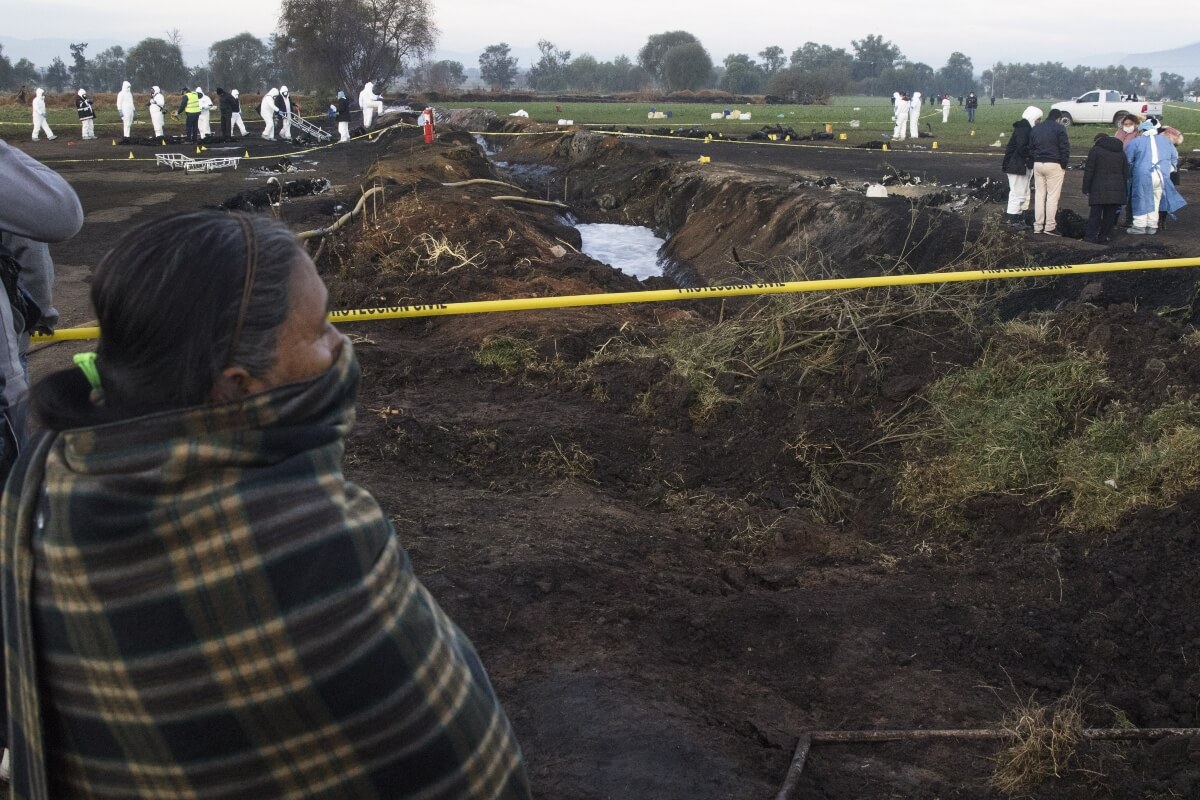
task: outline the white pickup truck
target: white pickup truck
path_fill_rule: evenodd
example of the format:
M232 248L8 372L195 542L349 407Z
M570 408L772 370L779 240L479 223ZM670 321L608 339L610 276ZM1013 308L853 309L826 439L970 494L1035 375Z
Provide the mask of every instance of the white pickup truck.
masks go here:
M1052 108L1064 112L1060 122L1066 126L1083 123L1111 123L1115 125L1127 114L1142 116L1154 116L1161 119L1163 103L1149 102L1134 95L1124 94L1111 90L1094 90L1072 100L1053 104Z

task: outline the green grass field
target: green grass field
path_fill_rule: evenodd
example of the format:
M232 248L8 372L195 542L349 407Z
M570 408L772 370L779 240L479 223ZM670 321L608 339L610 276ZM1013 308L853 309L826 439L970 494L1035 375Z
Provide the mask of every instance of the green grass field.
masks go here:
M752 120L735 122L709 119L711 113L735 108L726 104L688 103L472 103L504 116L522 107L536 121L553 123L566 118L583 125L609 125L674 128L696 126L732 135L743 135L767 125L778 124L791 127L803 136L829 122L838 133L846 133L850 145L881 138L880 134L892 132L890 99L876 97L851 96L837 98L828 106L776 105L744 105L735 110L752 113ZM1006 140L1012 125L1028 105L1035 105L1048 113L1052 100L998 99L994 107L983 98L974 125L967 122L966 110L952 101L949 123L941 123L941 106L925 106L921 116L921 130L929 125L941 147L988 150L997 139ZM1190 130L1200 146L1200 107L1171 106L1164 114L1164 118L1187 135ZM1068 129L1074 152L1085 153L1097 133L1111 130L1111 125L1080 125ZM651 107L673 115L670 119L646 119ZM850 127L851 120L859 120L859 128ZM928 145L931 140L921 139L920 144Z
M837 98L828 106L776 105L744 105L735 110L752 113L751 121L710 120L710 114L734 107L717 103L565 103L545 102L521 103L471 103L503 117L522 107L532 119L553 124L560 119L569 119L580 125L612 125L657 128L697 127L743 136L766 125L779 124L791 127L803 136L830 123L836 132L846 134L845 144L853 146L892 132L890 99L852 95ZM968 123L965 109L953 102L949 123L942 124L940 107L926 106L921 119L921 130L931 129L940 147L959 150L991 150L990 145L998 140L1005 144L1013 123L1028 104L1049 111L1051 100L1001 99L992 107L983 98L974 124ZM1200 106L1170 104L1163 115L1166 121L1193 138L1186 141L1180 152L1190 152L1193 146L1200 146ZM16 104L10 96L0 103L0 137L16 139L28 137L31 127L29 107ZM97 136L120 136L120 122L111 98L103 95L97 98ZM53 107L49 109L49 123L58 135L77 136L80 128L73 107ZM1111 130L1111 125L1077 125L1068 129L1073 152L1082 155L1089 149L1096 133ZM140 106L134 130L136 135L150 135L149 116ZM256 103L243 103L246 124L260 123ZM672 114L671 119L646 119L651 108ZM183 123L167 115L168 132L181 132ZM932 140L922 138L918 143L928 146ZM857 128L850 127L852 119L860 121ZM450 102L449 107L463 105Z

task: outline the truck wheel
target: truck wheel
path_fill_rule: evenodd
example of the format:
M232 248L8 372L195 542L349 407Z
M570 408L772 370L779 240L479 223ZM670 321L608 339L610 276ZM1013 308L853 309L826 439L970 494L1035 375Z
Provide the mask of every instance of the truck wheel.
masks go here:
M1059 121L1064 127L1068 127L1072 125L1073 119L1071 115L1064 111Z
M1124 111L1120 111L1114 116L1113 121L1114 126L1119 127L1126 116L1130 115L1130 112Z

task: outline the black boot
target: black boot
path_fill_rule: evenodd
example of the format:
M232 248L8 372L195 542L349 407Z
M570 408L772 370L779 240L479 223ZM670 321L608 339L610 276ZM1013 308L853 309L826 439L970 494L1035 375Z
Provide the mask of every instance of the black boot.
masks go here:
M1029 229L1030 227L1024 222L1021 214L1006 214L1003 215L1006 223L1011 229L1020 231Z

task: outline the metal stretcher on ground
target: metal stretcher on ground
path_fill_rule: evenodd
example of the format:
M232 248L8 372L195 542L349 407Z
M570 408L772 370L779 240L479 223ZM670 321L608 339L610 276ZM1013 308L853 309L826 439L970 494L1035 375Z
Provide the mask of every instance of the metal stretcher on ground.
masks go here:
M156 164L168 166L173 170L177 168L183 168L187 173L198 172L208 172L231 167L237 170L241 157L224 157L204 159L195 159L179 153L158 153L156 157Z
M332 135L319 127L311 123L294 113L288 112L286 115L291 125L297 128L301 131L313 137L319 142L325 142L332 139Z

